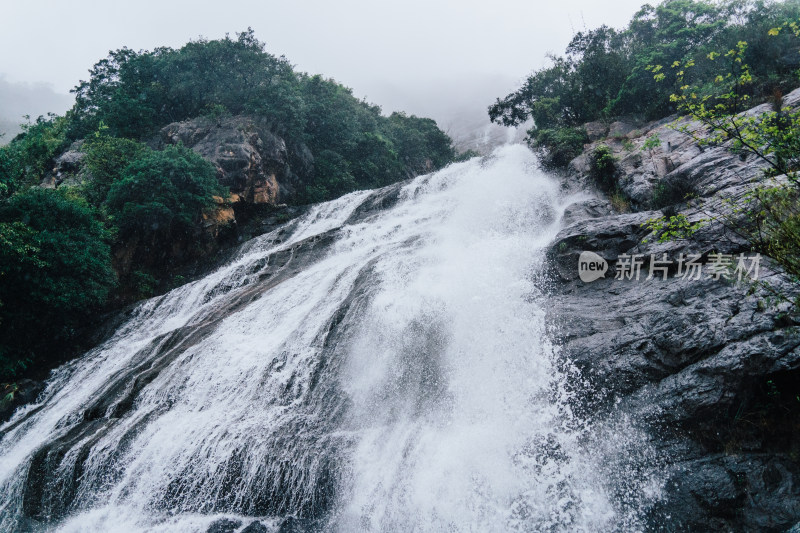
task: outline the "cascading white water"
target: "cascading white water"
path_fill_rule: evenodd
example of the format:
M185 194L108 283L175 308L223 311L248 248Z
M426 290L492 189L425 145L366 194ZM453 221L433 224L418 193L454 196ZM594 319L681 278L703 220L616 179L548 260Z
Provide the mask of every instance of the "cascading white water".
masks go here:
M26 408L0 428L0 530L115 531L203 531L218 517L256 517L275 530L283 515L317 516L316 527L325 531L607 531L639 528L639 509L657 486L625 450L645 447L631 428L613 430L584 422L570 412L565 373L546 334L540 282L545 247L556 234L564 205L556 182L539 172L528 149L507 145L489 158L461 163L404 185L385 207L367 209L382 193L358 192L316 207L296 222L247 244L233 262L200 280L143 303L109 341L55 373L40 403Z

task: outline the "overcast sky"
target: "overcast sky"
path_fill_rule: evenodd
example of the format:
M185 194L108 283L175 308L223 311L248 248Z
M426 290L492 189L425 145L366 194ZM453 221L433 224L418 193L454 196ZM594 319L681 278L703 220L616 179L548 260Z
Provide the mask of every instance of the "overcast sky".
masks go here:
M0 83L46 82L58 93L66 93L81 79L87 79L87 70L110 50L126 46L136 50L165 45L175 47L199 36L213 39L252 27L271 53L286 56L299 70L327 75L353 88L356 95L382 106L384 111L401 110L435 117L442 123L465 109L482 113L495 98L512 91L529 72L544 65L547 52L561 53L575 31L604 24L622 27L645 0L555 0L544 1L408 0L387 2L376 0L226 0L204 1L138 0L134 2L79 0L3 0L3 15L0 21Z

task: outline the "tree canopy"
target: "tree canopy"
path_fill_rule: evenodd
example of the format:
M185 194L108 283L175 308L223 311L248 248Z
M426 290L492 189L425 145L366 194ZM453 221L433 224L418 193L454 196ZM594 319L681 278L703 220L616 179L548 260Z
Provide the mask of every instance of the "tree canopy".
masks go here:
M754 99L770 97L776 90L787 92L797 84L795 73L800 65L797 41L788 33L770 37L769 30L787 21L800 19L800 3L795 0L780 2L765 0L667 0L655 6L645 5L634 16L625 28L618 30L606 26L577 33L570 42L563 56L551 56L551 65L533 73L517 91L497 100L489 109L490 118L497 123L516 126L532 119L535 126L528 132L532 143L546 149L574 153L582 148L574 135L556 134L554 130L580 127L586 122L632 116L644 120L663 118L677 111L677 106L669 97L686 82L710 91L717 70L705 60L710 52L735 48L738 42L745 41L749 44L744 61L751 65L753 79L746 89ZM690 73L691 79L680 81L677 71L666 68L661 72L662 79L655 79L652 70L656 65L666 66L693 61L697 65ZM563 156L554 161L546 157L545 162L557 166L564 165Z
M307 145L315 156L327 152L294 200L300 202L327 200L353 190L391 183L423 171L435 170L452 161L455 155L450 138L431 120L400 114L384 117L380 108L356 98L350 89L322 76L297 73L286 58L272 56L249 29L233 38L193 41L179 49L165 48L138 52L125 48L113 52L92 67L89 80L83 81L74 89L76 104L68 114L67 136L71 139L85 137L102 127L110 137L146 140L167 124L203 115L250 114L267 120L273 132L283 137L290 146ZM328 174L333 160L338 161L332 174Z
M271 55L250 29L231 38L192 41L177 49L162 47L149 51L115 50L92 67L89 78L75 86L75 106L63 116L50 115L28 122L8 145L0 147L0 382L20 376L32 363L43 369L58 362L65 353L62 344L74 340L77 330L106 305L119 304L152 294L154 287L172 286L170 269L203 256L209 245L202 230L204 215L226 200L227 192L219 185L214 167L193 151L181 145L154 149L159 130L170 123L206 116L249 115L285 141L290 162L300 159L290 202L299 204L329 200L354 190L378 187L443 167L455 158L451 140L432 120L396 113L384 117L379 107L354 97L351 89L322 76L297 72L286 58ZM61 177L55 168L58 157L68 149L84 153L77 172ZM40 188L45 178L58 190Z
M0 379L14 376L31 363L40 363L44 357L63 358L63 348L60 344L71 339L91 314L103 305L108 294L116 282L112 268L106 230L98 219L96 211L83 200L63 191L34 188L16 195L0 206Z

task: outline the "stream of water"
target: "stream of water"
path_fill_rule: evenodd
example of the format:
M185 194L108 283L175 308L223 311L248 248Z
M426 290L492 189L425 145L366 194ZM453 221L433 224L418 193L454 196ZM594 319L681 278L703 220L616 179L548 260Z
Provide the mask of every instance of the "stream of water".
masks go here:
M222 516L241 521L240 530L255 519L276 532L285 516L310 517L307 530L399 532L627 531L639 529L643 507L658 493L657 476L640 464L647 453L646 440L622 421L604 422L582 420L572 412L568 382L571 378L546 330L543 264L567 203L557 181L538 170L529 149L515 144L498 149L492 156L457 164L389 190L357 192L313 208L305 216L245 245L234 260L206 277L141 304L108 341L54 373L43 396L0 427L0 531L203 531Z

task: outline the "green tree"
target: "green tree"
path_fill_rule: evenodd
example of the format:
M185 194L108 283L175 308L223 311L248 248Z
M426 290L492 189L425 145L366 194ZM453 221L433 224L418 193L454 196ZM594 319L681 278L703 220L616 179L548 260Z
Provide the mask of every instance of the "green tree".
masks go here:
M708 53L707 61L717 67L713 90L709 91L688 82L689 75L696 65L693 60L673 64L681 88L671 98L681 112L703 126L703 130L697 131L685 124L676 127L695 138L700 145L725 145L736 153L753 156L764 164L766 180L755 187L740 201L727 201L730 213L713 218L746 238L754 249L771 256L789 274L800 280L800 210L798 202L800 198L800 110L784 109L781 94L776 93L771 110L758 113L742 113L752 102L750 91L754 77L746 60L748 44L741 40L735 47L725 51ZM784 31L800 38L800 24L792 22L769 30L770 35L777 37Z
M427 118L423 118L399 112L395 112L382 122L382 131L392 142L398 153L398 157L408 172L415 174L428 172L441 168L453 160L455 153L451 139L439 128L434 120Z
M571 144L563 142L574 135L557 133L568 128L581 128L586 122L626 117L650 120L664 117L676 112L679 105L669 97L687 82L700 94L712 94L716 68L704 60L711 51L733 49L740 40L755 43L746 50L744 60L755 67L751 69L752 80L742 89L753 99L765 99L776 90L786 91L797 83L794 73L800 66L799 45L783 34L772 40L766 38L769 29L800 17L800 3L759 0L666 0L656 6L646 5L636 13L624 30L619 31L604 27L576 34L563 56L551 56L551 66L535 71L518 90L496 101L489 109L490 120L509 126L518 126L532 119L535 125L528 133L528 140L544 154L542 161L547 165L564 166L570 161L563 156ZM681 76L670 65L691 63L695 66Z
M613 191L616 187L616 177L617 171L616 158L610 148L605 145L599 145L593 150L590 160L590 174L600 188L607 192Z
M123 170L120 180L111 185L105 203L115 225L119 228L121 238L126 239L135 236L157 239L166 239L189 232L198 224L203 213L215 206L214 196L227 194L217 182L213 166L190 149L178 145L166 147L163 151L149 151L134 161Z
M66 131L67 120L63 117L58 117L51 114L46 117L40 116L34 121L22 125L22 132L18 135L7 145L0 148L0 198L8 196L19 190L31 185L38 184L47 172L53 168L55 157L63 151L67 144Z
M21 370L32 364L50 366L64 356L59 344L72 339L88 318L103 305L109 292L115 284L106 233L95 212L86 202L61 191L34 188L6 200L0 207L0 311L0 381L11 379Z
M145 154L148 150L146 146L137 141L130 139L110 137L103 134L98 134L87 139L82 148L85 154L83 162L91 179L84 187L84 193L87 199L94 205L101 205L105 200L111 186L121 180L123 172L130 164Z

